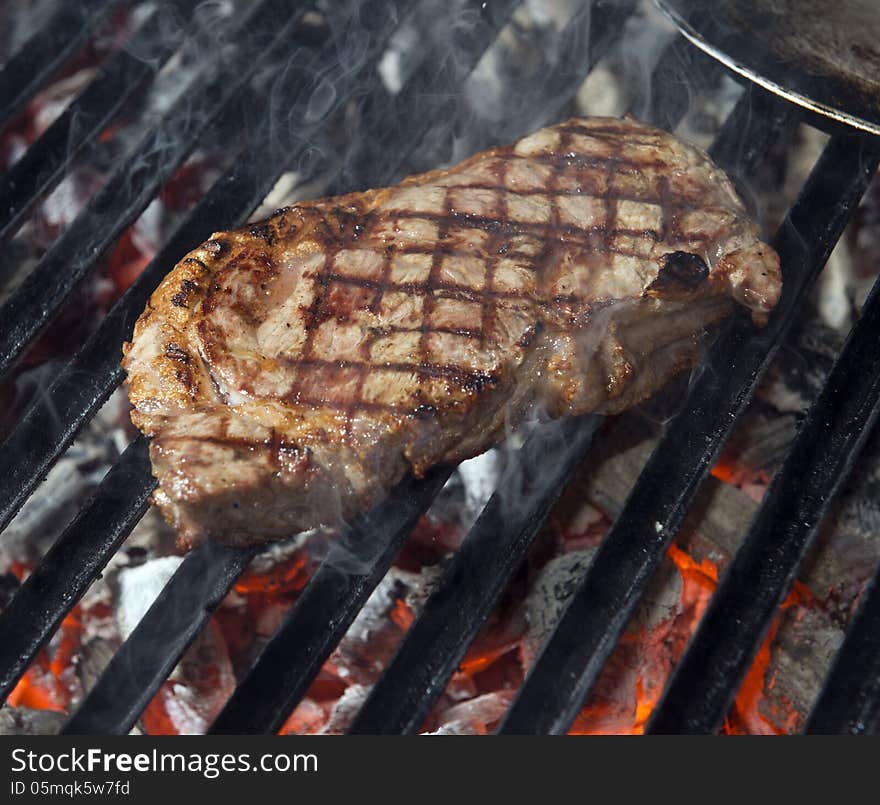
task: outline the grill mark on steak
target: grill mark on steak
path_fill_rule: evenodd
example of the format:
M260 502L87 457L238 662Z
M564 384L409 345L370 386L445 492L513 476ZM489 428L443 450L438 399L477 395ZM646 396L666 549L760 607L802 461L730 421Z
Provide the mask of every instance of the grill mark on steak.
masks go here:
M763 318L779 294L778 268L772 251L761 244L729 182L705 157L666 134L630 121L577 121L545 130L513 146L490 150L453 168L408 179L396 187L296 205L235 232L217 235L182 261L154 295L126 355L136 424L157 437L152 461L161 486L160 503L188 545L208 531L230 542L277 537L367 509L409 469L418 474L436 462L465 459L493 443L531 398L538 397L556 414L617 411L639 401L698 357L698 334L732 310L734 298ZM231 512L224 501L235 498L248 515ZM311 497L317 488L325 490L334 507ZM224 470L225 450L235 450L235 465ZM285 450L309 457L303 464ZM159 340L158 358L148 345Z
M327 360L315 358L308 359L289 359L285 362L291 366L322 367L330 369L363 369L376 368L423 375L424 377L453 379L465 383L475 383L484 384L494 382L493 377L490 373L479 371L469 371L455 365L448 365L426 362L414 363L394 362L372 363L368 358L360 361L346 360Z
M509 218L508 197L507 192L498 192L496 203L496 218L499 224L497 232L491 233L487 247L486 273L484 283L484 289L490 292L494 290L496 270L500 259L499 253L502 249L506 237L502 230L501 222ZM483 298L479 332L480 347L485 348L487 335L492 331L495 318L497 297L487 294ZM503 161L495 166L495 177L499 185L506 186L508 163Z

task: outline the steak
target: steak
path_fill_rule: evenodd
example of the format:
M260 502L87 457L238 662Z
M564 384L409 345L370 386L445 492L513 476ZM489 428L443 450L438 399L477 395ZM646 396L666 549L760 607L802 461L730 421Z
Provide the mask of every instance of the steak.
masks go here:
M781 282L777 255L760 238L727 177L700 151L635 119L576 119L538 131L512 145L484 151L454 167L411 177L396 186L298 204L236 231L219 233L181 260L154 293L124 351L134 423L151 438L151 464L160 484L153 498L186 546L208 535L231 544L284 538L320 524L336 524L375 505L408 472L421 474L434 464L468 459L500 441L509 426L537 404L556 417L594 412L611 415L643 401L673 375L695 365L707 329L742 304L760 325L779 298Z

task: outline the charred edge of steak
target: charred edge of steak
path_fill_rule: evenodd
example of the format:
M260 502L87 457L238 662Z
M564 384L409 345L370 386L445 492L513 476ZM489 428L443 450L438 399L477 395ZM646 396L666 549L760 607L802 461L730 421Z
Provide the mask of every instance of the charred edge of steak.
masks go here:
M661 258L662 262L657 276L647 289L647 293L654 295L660 295L692 291L698 288L709 276L710 270L706 262L700 255L683 251L675 251L666 254Z
M198 285L190 279L185 279L181 282L180 291L172 297L171 302L174 305L180 307L187 307L189 303L189 296L191 292L198 289Z

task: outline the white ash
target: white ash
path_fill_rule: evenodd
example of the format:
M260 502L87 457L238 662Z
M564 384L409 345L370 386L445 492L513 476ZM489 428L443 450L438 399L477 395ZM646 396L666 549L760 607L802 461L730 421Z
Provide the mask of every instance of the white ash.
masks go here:
M598 62L582 84L578 91L576 98L576 103L579 113L585 116L614 117L620 116L625 113L633 99L626 91L624 85L618 80L611 62L611 58L606 56Z
M664 559L657 570L638 606L629 625L627 630L640 630L648 633L652 632L668 621L682 610L682 600L683 582L681 573L676 565L670 560Z
M124 638L121 630L119 614L121 592L118 575L124 571L134 570L146 565L152 560L172 553L175 541L175 535L156 510L150 508L135 527L121 548L112 556L99 577L91 584L81 599L81 605L84 612L91 613L102 603L113 615L106 618L97 618L92 615L83 618L84 640L98 639L117 646ZM145 609L141 601L125 617L126 622L140 617ZM154 599L157 592L154 585L149 593ZM134 626L129 624L129 631Z
M234 690L236 683L225 640L219 626L210 620L170 675L163 698L164 707L179 734L204 734Z
M503 462L498 449L491 449L476 457L459 464L456 471L462 483L464 492L464 503L467 515L465 519L474 520L497 488L503 466Z
M115 606L115 596L112 589L113 573L109 574L105 571L100 577L95 580L83 596L81 602L83 633L82 638L84 642L94 639L107 641L115 645L120 642L120 638L118 624L114 614ZM107 612L112 614L105 616L97 616L98 612Z
M449 0L431 0L418 4L413 15L404 19L389 40L387 49L380 59L377 68L378 75L387 91L394 94L400 91L434 44L444 36L449 36L447 21L455 16L442 12Z
M438 725L436 730L422 734L431 735L484 735L489 733L492 728L500 722L509 707L515 692L510 690L502 690L488 693L455 705L444 711L437 717Z
M779 730L800 732L831 668L834 658L844 639L843 629L829 621L827 614L817 609L797 607L788 610L784 615L771 650L771 661L764 678L764 697L758 708L762 715Z
M347 732L365 701L372 687L356 684L348 687L334 704L326 724L319 730L320 734L337 735Z
M140 566L121 569L116 578L118 591L115 614L122 638L127 639L173 575L183 560L176 556L168 556L151 560Z
M574 592L579 581L587 571L597 549L591 548L559 555L553 558L540 570L532 583L524 604L525 615L527 626L520 648L524 669L530 668L559 619L561 614Z
M324 708L313 699L306 695L299 703L285 725L285 734L309 734L318 733L325 725L327 717Z
M558 555L550 560L538 573L532 583L524 605L527 628L519 648L524 669L530 668L558 622L565 608L587 572L596 552L594 547ZM682 590L683 584L681 575L674 563L665 559L651 582L634 615L627 630L640 630L650 633L681 611Z
M318 529L314 529L298 534L286 540L271 543L254 557L249 566L249 571L258 575L268 573L277 565L290 559L307 547L310 539L316 536Z
M0 736L54 735L60 732L68 717L66 713L21 707L10 707L6 705L0 707Z
M76 671L82 689L83 695L87 695L94 686L109 664L115 652L115 647L111 642L100 637L93 637L89 639L85 639L80 646Z
M853 257L846 237L842 237L835 246L818 281L818 291L816 298L819 311L824 321L834 328L842 329L847 328L852 319L854 307L856 303L855 293L857 283L854 274ZM863 296L859 301L863 301Z

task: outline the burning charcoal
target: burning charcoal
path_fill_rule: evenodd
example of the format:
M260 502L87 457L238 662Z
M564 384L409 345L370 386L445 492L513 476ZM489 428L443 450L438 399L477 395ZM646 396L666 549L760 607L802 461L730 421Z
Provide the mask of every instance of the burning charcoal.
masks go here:
M320 734L342 734L347 731L370 692L370 687L356 684L347 688L331 710L327 724L320 730Z
M374 683L393 654L405 631L421 609L427 597L432 590L441 572L439 568L426 568L419 574L392 567L374 591L327 662L345 682L367 685Z
M291 734L315 734L321 731L327 720L327 715L323 707L310 697L306 697L302 699L279 732L284 735Z
M214 621L209 621L208 625L198 636L144 712L142 722L147 734L203 734L216 717L235 687L235 679L221 630Z
M3 706L0 710L0 735L16 736L45 735L57 734L63 726L67 719L67 714L50 710L41 710L22 707L15 707Z
M164 733L196 734L204 732L234 689L235 680L225 641L218 625L211 620L183 657L144 714L143 721L146 731L150 734ZM139 566L121 569L115 582L118 589L116 616L122 638L128 637L161 590L173 575L182 560L178 557L170 556L151 560Z
M678 548L671 552L672 558L664 561L649 586L620 642L613 652L588 701L572 728L575 733L633 733L641 730L706 606L714 586L717 570L710 564L702 566ZM525 603L527 629L520 647L523 665L527 669L544 645L580 580L587 571L596 549L589 549L562 554L552 559L537 574Z
M426 734L463 735L486 735L493 731L505 714L514 696L515 691L505 690L486 694L454 706L441 713L437 719L437 730Z
M532 664L555 626L564 608L574 591L578 582L586 572L595 553L595 549L588 549L564 554L551 559L539 573L532 584L525 602L527 628L520 648L524 667L528 669Z
M282 541L269 543L267 547L256 555L249 566L248 573L254 575L267 575L281 563L289 561L304 549L311 538L317 534L314 530L300 533L289 539Z
M113 646L106 640L97 637L82 643L79 653L79 660L76 667L77 675L80 681L84 696L89 693L106 668L113 656L114 652Z
M824 611L806 606L791 606L785 613L770 651L769 663L763 673L763 694L756 712L751 713L751 732L762 732L761 725L754 723L756 715L772 726L774 732L790 733L802 730L807 716L822 687L823 681L829 672L835 655L841 644L844 636L842 629L832 623Z

